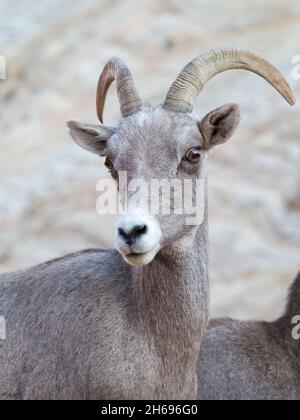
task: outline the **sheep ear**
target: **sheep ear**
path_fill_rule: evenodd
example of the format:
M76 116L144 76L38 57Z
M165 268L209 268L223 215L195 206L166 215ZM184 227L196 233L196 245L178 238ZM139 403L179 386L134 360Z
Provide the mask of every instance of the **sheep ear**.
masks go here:
M238 125L240 121L240 110L238 104L227 104L209 113L199 124L199 128L203 138L204 142L204 146L207 150L219 144L225 143L232 136Z
M105 149L107 140L117 131L114 128L97 125L82 123L75 121L69 121L67 124L71 136L78 145L87 150L98 155L103 156Z

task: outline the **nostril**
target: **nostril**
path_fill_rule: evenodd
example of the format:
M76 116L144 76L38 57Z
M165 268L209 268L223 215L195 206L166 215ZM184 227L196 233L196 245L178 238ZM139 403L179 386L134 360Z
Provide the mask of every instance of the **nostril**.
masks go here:
M122 228L118 228L118 232L120 236L126 239L129 235L127 235L127 234Z
M118 232L119 234L125 241L128 246L131 246L133 242L131 235L126 233L122 228L118 228Z
M132 232L132 235L134 235L134 237L140 236L146 234L147 232L147 226L145 225L141 225L136 227L135 227Z
M126 236L126 234L123 229L119 228L118 231L120 236L124 236L122 237Z
M135 227L129 232L126 232L124 229L120 228L118 228L118 232L119 234L125 241L130 247L136 239L141 236L147 233L147 226L145 225L140 225Z

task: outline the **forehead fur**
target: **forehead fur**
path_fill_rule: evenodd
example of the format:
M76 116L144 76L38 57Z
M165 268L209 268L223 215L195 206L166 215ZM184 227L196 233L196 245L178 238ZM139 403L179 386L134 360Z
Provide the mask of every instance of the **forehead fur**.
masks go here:
M156 151L161 153L168 150L171 154L185 152L185 148L200 145L201 138L196 118L187 114L170 112L161 107L153 108L149 106L142 108L139 112L131 116L121 120L116 133L108 142L107 148L112 154L117 155L130 149L136 153Z

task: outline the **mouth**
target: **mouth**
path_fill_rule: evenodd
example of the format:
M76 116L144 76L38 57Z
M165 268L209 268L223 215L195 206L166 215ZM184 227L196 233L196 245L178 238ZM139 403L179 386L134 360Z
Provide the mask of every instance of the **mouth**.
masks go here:
M135 253L123 254L122 255L125 261L129 264L135 266L144 266L150 263L154 259L157 254L159 250L159 246L157 246L152 249L146 252L139 253Z

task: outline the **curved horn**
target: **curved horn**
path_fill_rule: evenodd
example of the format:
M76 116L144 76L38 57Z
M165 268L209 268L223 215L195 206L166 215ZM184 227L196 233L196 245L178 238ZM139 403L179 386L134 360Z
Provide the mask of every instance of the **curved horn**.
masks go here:
M111 84L115 79L117 87L117 92L120 104L122 117L126 117L135 113L141 108L142 104L133 82L131 74L128 68L122 60L117 57L112 57L107 63L102 71L98 82L96 104L98 117L101 123L103 123L103 112L107 93Z
M214 77L222 72L233 69L240 69L249 71L258 74L273 86L283 97L289 104L293 105L296 103L294 94L292 89L281 73L267 61L252 53L241 49L227 48L211 50L204 54L198 56L187 65L178 76L169 90L164 104L164 108L176 112L183 112L187 113L192 112L194 101L207 83Z

